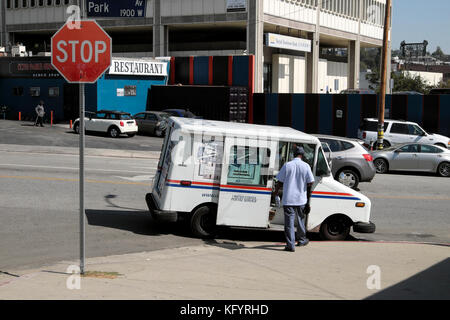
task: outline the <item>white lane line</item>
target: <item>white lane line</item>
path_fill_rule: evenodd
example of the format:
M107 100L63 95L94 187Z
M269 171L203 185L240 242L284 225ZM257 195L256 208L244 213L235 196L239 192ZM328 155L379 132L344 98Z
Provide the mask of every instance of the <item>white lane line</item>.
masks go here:
M105 158L122 160L126 159L128 162L128 160L135 161L133 160L139 161L154 162L158 163L159 159L159 154L157 158L148 158L139 157L119 156L121 155L116 156L112 156L90 155L85 155L86 158ZM48 156L55 156L59 157L63 156L70 157L79 157L79 154L65 154L41 152L34 152L14 151L0 150L9 153L21 154L25 153L28 155L39 155L47 157Z
M140 176L129 177L115 176L115 177L130 181L136 182L149 181L153 180L154 176L155 175L138 175Z
M79 170L79 168L77 167L67 167L49 166L35 165L15 164L0 164L0 166L13 167L18 167L39 168L53 169L72 170ZM86 171L94 171L113 172L134 173L145 173L142 171L120 170L112 169L103 169L85 168Z

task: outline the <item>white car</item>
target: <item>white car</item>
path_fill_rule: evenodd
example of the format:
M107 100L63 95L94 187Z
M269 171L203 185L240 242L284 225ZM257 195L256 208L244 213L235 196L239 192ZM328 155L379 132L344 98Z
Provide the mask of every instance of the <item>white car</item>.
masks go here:
M85 131L89 131L102 132L107 133L110 137L115 138L122 134L126 134L130 137L132 137L137 133L138 129L136 122L129 113L117 111L103 110L95 112L85 112ZM79 133L80 127L79 117L74 122L73 126L73 130L77 133Z
M437 145L446 148L450 148L450 138L442 135L428 133L417 124L417 123L399 120L395 120L385 119L384 124L384 134L383 147L386 148L392 145L408 143L416 143ZM378 119L372 118L365 118L358 130L358 138L364 141L368 147L377 142L377 137Z

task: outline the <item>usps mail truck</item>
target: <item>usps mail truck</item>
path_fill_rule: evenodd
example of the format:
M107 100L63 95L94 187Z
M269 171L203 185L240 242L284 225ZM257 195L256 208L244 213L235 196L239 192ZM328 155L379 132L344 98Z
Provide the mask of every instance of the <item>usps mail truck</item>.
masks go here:
M370 222L371 201L364 195L334 180L327 159L320 142L316 137L287 127L270 126L185 118L170 117L151 193L146 194L146 201L153 218L172 221L187 220L194 235L201 237L211 237L219 226L284 230L284 209L275 207L273 193L276 176L282 165L293 158L292 149L294 145L303 147L305 151L304 160L311 166L315 179L311 200L311 209L307 221L307 231L320 232L323 239L332 240L346 239L352 227L354 232L370 233L375 231L375 225Z

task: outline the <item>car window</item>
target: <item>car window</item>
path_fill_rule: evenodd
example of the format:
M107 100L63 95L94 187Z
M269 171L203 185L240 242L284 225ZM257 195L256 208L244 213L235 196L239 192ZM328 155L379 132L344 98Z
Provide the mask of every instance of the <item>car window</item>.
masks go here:
M105 113L97 113L96 116L97 119L105 119L106 115Z
M131 115L129 114L119 114L121 115L116 115L120 117L120 119L124 120L128 120L132 119Z
M378 130L378 123L379 122L375 121L364 120L362 124L361 129L363 131L372 131L377 132ZM384 131L386 131L388 126L388 124L386 121L384 124Z
M416 144L412 144L414 145L406 145L400 148L400 152L411 153L417 153L418 151L418 145Z
M142 119L140 120L145 119L145 114L143 113L139 113L141 114L137 114L133 117L136 119Z
M171 115L167 113L161 113L159 114L160 116L161 117L165 119L170 117Z
M424 132L419 127L415 125L408 125L408 131L410 135L423 135Z
M444 151L434 146L428 145L421 145L421 153L440 153Z
M409 133L408 128L406 124L398 123L393 123L391 128L390 133L401 134L407 134Z
M327 142L332 152L337 152L342 151L342 147L339 141L331 139L330 138Z
M350 143L345 141L341 141L342 146L343 150L348 150L355 147L354 146L352 143Z
M147 114L147 120L156 121L158 120L156 115L154 114Z

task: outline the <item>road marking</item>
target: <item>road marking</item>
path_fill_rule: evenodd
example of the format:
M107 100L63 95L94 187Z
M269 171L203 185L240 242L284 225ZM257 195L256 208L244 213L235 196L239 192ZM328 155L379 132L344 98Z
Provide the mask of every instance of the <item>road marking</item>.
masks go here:
M414 200L429 200L446 201L450 201L450 198L448 197L434 197L414 196L397 196L381 195L377 195L365 194L370 200L370 198L381 199L395 199Z
M12 179L31 180L52 181L74 182L78 182L80 180L78 179L56 178L43 177L23 176L0 176L0 179ZM137 182L133 182L111 181L107 181L86 179L85 182L90 183L109 184L130 185L137 185L150 186L150 184L149 183Z
M79 168L77 167L66 167L48 166L36 165L16 164L0 164L0 166L22 167L39 168L55 169L70 170L79 170ZM144 173L141 171L119 170L111 169L103 169L85 168L86 171L94 171L111 172L115 172L134 173Z
M153 179L155 177L152 175L138 175L140 176L128 177L116 176L114 177L120 178L126 180L137 182L140 181L149 181Z

